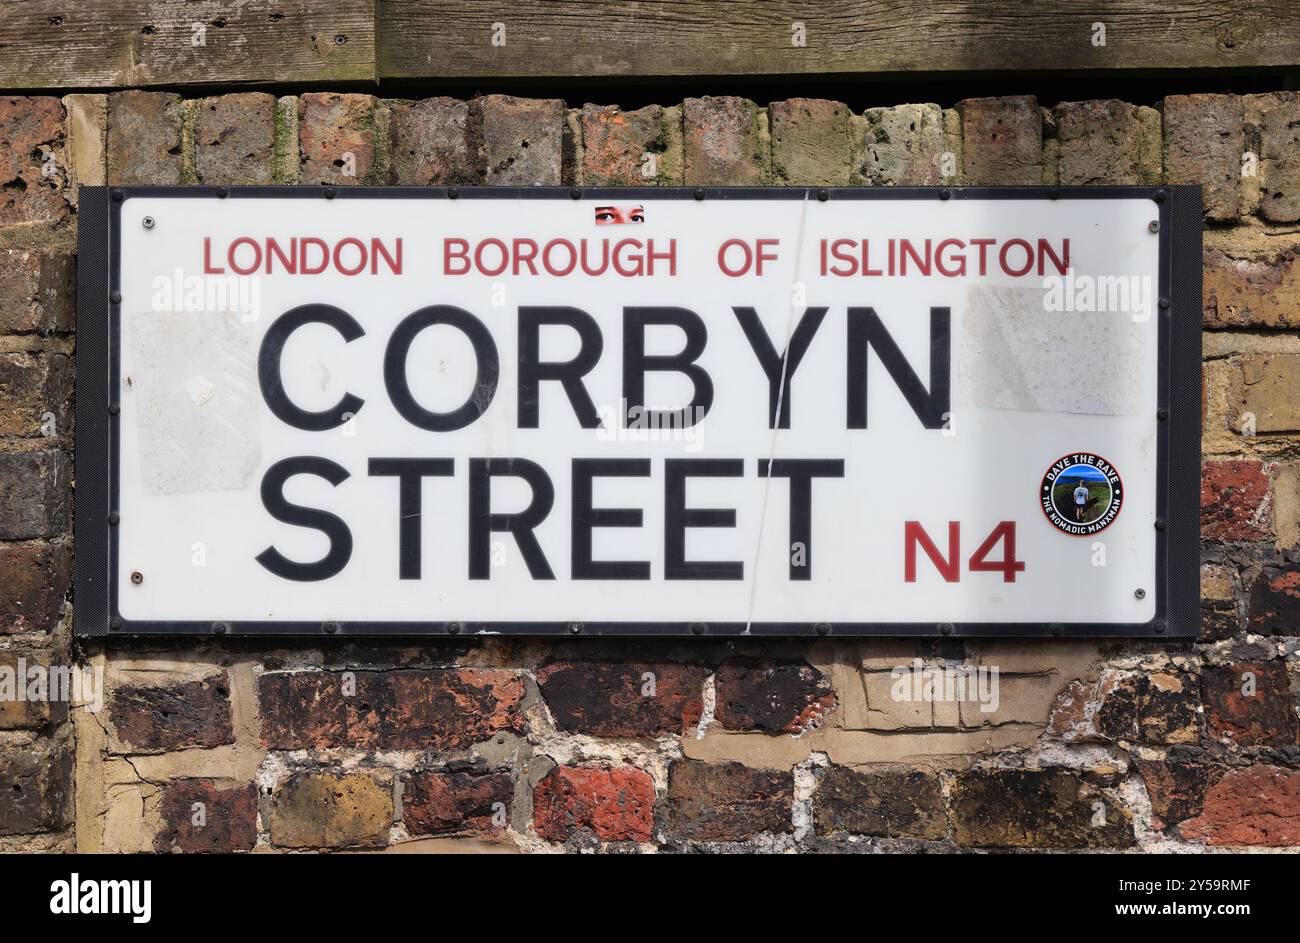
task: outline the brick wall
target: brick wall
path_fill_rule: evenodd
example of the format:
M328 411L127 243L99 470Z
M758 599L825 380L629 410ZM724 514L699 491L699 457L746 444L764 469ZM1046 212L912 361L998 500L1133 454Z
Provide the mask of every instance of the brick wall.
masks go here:
M670 850L735 843L758 848L1195 848L1203 845L1300 847L1300 271L1300 103L1295 94L1170 96L1156 109L1105 100L1042 106L1029 96L853 110L837 102L795 99L762 107L738 98L699 98L636 110L499 96L397 102L358 94L235 94L188 100L165 92L0 99L0 661L84 661L104 668L108 694L103 710L0 702L0 849L177 850L392 848L504 851L621 846ZM692 641L223 642L197 641L78 645L70 639L71 418L76 184L781 184L812 185L1201 183L1205 194L1203 569L1204 636L1196 642ZM920 657L926 665L993 665L1002 672L999 709L894 701L890 670Z

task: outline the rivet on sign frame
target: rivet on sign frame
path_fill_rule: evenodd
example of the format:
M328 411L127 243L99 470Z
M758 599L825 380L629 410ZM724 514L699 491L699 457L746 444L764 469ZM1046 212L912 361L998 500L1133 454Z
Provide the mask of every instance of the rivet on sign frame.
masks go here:
M460 194L458 188L453 187L447 190L447 198L453 200L458 198Z
M1158 634L1164 634L1166 630L1166 623L1162 621L1157 621L1153 623L1153 630Z
M120 619L116 618L112 618L109 622L109 626L110 630L115 631L120 630L122 624Z
M826 202L829 198L829 193L825 190L819 190L817 194L817 199L822 202Z
M696 201L701 201L705 199L705 192L701 189L697 189L694 193L694 197Z
M115 290L110 293L110 301L114 304L120 304L122 299L122 295L120 291Z
M1169 409L1162 407L1157 410L1157 418L1160 420L1167 420L1169 416Z
M950 189L946 188L942 188L939 192L939 198L942 200L946 200L950 199L951 195Z
M121 203L124 199L124 193L120 190L116 189L112 191L111 197L114 202Z
M223 622L213 622L212 629L213 633L217 635L224 635L229 633L230 629L229 623Z
M581 197L581 191L576 188L570 190L570 195L571 199L575 200L579 200Z
M816 633L820 636L826 636L830 634L832 630L830 623L821 622L816 624L815 629Z
M111 512L108 516L108 522L110 526L115 526L119 524L120 520L120 516L118 512Z
M225 187L218 187L216 191L217 198L224 199L228 196L228 189Z
M1163 310L1168 310L1170 306L1170 300L1166 297L1161 297L1158 303L1159 307Z
M111 415L118 415L120 411L120 406L116 403L110 403L107 408L108 413Z
M1064 625L1060 623L1052 623L1049 627L1052 635L1058 637L1064 634Z
M323 192L324 197L327 199L333 199L336 194L336 190L332 187L326 187Z
M336 634L340 628L338 622L328 621L322 624L323 631L328 634Z
M569 634L576 635L583 633L583 627L581 623L574 622L569 624L568 628Z
M459 635L463 628L460 622L452 622L447 624L447 632L451 635Z
M707 630L707 627L705 623L698 622L694 622L689 625L690 632L697 636L705 634Z
M1166 197L1166 191L1162 189L1157 189L1152 196L1153 202L1160 203L1164 201Z
M954 627L952 623L941 623L939 626L939 630L942 635L947 636L951 635L954 631Z
M1154 523L1155 529L1158 531L1164 531L1166 527L1166 522L1162 519L1156 519Z

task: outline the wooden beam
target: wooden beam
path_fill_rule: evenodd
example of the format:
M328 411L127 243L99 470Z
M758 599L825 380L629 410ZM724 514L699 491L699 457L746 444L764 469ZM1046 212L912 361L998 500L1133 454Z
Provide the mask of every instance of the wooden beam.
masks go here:
M374 0L282 0L202 0L25 0L0 3L0 89L110 88L163 86L375 81Z
M379 78L458 78L651 77L658 76L994 73L1021 70L1051 72L1286 67L1300 65L1300 3L1295 0L846 0L662 0L636 3L605 0L512 0L505 2L454 0L379 0Z

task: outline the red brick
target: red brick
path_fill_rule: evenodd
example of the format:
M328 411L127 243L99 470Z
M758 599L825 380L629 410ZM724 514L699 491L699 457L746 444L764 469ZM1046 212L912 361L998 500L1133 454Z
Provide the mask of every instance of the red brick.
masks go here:
M51 631L62 616L71 581L71 542L62 541L51 544L0 545L0 635Z
M702 713L703 686L708 674L706 668L663 662L644 662L583 660L554 662L544 665L536 675L543 696L559 729L602 737L626 737L653 738L668 734L682 734L697 724Z
M1207 539L1233 541L1262 540L1269 536L1268 508L1269 480L1262 463L1255 460L1208 460L1203 463L1201 493L1202 538Z
M1162 760L1149 760L1135 757L1136 767L1145 785L1151 805L1154 829L1163 830L1200 813L1203 807L1205 791L1222 770L1207 764L1170 759Z
M61 224L70 217L70 209L64 191L67 181L67 169L62 166L64 138L64 107L58 98L34 96L30 97L0 97L0 226L32 224ZM54 163L46 163L50 154L54 155Z
M835 705L835 696L829 684L816 669L801 661L766 662L752 659L737 659L722 664L716 675L716 718L725 728L737 730L756 730L796 734L818 726Z
M1243 126L1244 112L1241 99L1236 95L1198 94L1182 96L1169 96L1163 100L1163 122L1165 146L1165 172L1168 183L1177 185L1198 184L1203 187L1203 201L1206 218L1215 221L1235 221L1240 211L1239 184L1242 156L1245 147Z
M155 852L227 853L253 850L257 840L258 793L255 784L224 786L209 779L181 779L166 783L158 812L164 826L155 837L154 848Z
M667 824L670 836L679 840L720 841L743 841L765 832L787 833L792 831L793 774L787 771L749 768L739 763L714 764L679 759L669 767L667 798Z
M1283 661L1274 660L1265 662L1243 662L1227 666L1210 666L1203 669L1201 680L1208 733L1217 739L1224 739L1241 746L1264 744L1294 745L1300 743L1300 725L1297 720L1295 697L1291 694L1289 677Z
M492 834L508 823L494 824L494 818L501 809L508 815L513 796L513 784L509 772L423 771L412 773L405 783L402 801L403 821L409 834L416 835L444 834L468 831Z
M0 505L0 539L18 540L61 536L69 525L70 481L67 457L62 451L24 451L20 452L0 452L0 488L4 489L5 499Z
M771 180L771 143L766 112L749 100L735 97L686 98L683 105L685 183L697 186L753 186L769 184Z
M182 130L184 110L180 97L170 93L133 90L113 93L108 96L107 178L109 185L176 185L182 183Z
M1206 791L1202 813L1181 825L1180 832L1186 839L1206 841L1209 845L1284 847L1300 845L1300 772L1266 765L1231 770Z
M582 108L579 118L583 145L579 181L584 186L630 186L681 185L683 181L682 116L680 108L652 105L633 111L623 111L616 106L600 106L588 104Z
M534 787L534 826L540 836L550 841L564 842L578 829L588 830L604 841L625 841L648 842L652 834L655 793L652 777L644 771L628 766L610 768L557 766Z
M72 254L21 250L0 250L0 333L12 333L70 331L75 327L75 258Z
M248 91L194 101L194 122L195 174L199 183L209 185L265 185L273 182L273 168L276 100L273 95Z
M1300 327L1300 253L1294 249L1283 252L1272 258L1250 259L1234 259L1217 249L1207 248L1204 253L1203 282L1204 324L1211 327L1241 327L1290 328Z
M375 99L370 95L329 93L306 93L299 98L299 138L302 184L323 185L358 185L383 182L375 179L377 159L377 120Z
M1248 607L1248 630L1255 634L1275 636L1288 636L1300 634L1300 567L1269 568L1260 573L1251 588Z
M488 95L471 101L469 121L472 139L477 143L477 158L484 171L483 182L489 185L511 186L558 185L562 182L565 106L561 99L523 99L505 95Z
M970 185L1041 185L1043 181L1043 118L1034 96L1010 96L1012 97L967 99L957 103L962 125L962 157L965 182Z
M798 186L846 186L849 182L851 155L850 109L841 102L816 99L797 98L773 103L769 109L771 124L773 180L776 184Z
M149 686L143 685L120 687L113 691L108 706L108 713L120 742L132 752L153 753L192 748L209 748L235 742L232 724L228 677L223 673L205 679L166 686Z
M366 750L429 749L460 750L504 732L521 733L525 727L521 709L525 686L516 672L502 669L453 669L338 672L270 672L262 675L258 684L263 742L270 749L287 750L344 747ZM348 673L355 677L355 694L345 694Z
M475 184L479 178L468 136L469 104L444 96L413 102L394 102L390 104L391 164L391 180L393 184L423 186L460 186Z

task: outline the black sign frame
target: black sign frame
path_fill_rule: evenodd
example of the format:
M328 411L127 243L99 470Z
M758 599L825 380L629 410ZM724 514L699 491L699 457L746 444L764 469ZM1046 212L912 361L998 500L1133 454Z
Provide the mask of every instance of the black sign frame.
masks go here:
M486 634L534 636L816 637L823 636L948 637L1196 637L1200 631L1200 562L1202 237L1203 219L1199 186L869 188L565 188L270 187L83 187L79 192L75 479L75 635L85 638L112 636L341 636L449 638ZM120 233L122 203L133 197L168 198L350 200L399 199L537 200L606 199L613 201L717 200L1071 200L1142 198L1152 200L1153 224L1159 226L1159 373L1158 380L1155 617L1141 623L837 622L470 622L134 621L123 618L117 606L117 558L119 415L115 392L119 387Z

